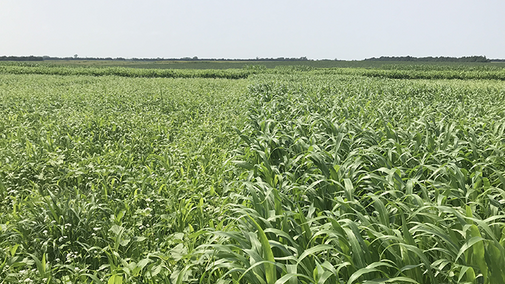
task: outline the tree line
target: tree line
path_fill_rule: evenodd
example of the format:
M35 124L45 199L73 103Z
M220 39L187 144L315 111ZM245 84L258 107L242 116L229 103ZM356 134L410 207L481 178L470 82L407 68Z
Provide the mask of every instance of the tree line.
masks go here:
M42 61L44 60L43 57L35 56L0 56L0 61Z
M155 58L128 58L118 57L114 58L110 57L84 57L86 58L76 56L72 57L54 57L44 56L43 59L46 60L97 60L120 61L126 61L124 60L133 61L309 61L308 57L290 58L286 57L268 58L261 58L257 57L253 59L240 59L218 58L199 58L196 56L191 57L173 58L163 58L159 57Z
M40 56L35 56L31 55L29 56L0 56L0 61L33 61L56 60L74 60L119 61L201 61L247 61L251 62L258 61L315 61L306 57L292 58L287 57L267 58L259 58L259 57L247 59L211 58L199 58L196 56L192 57L172 58L163 58L159 57L155 58L128 58L118 57L114 58L110 57L79 57L75 55L72 57L62 57ZM420 62L505 62L505 59L489 59L484 56L447 57L443 56L437 57L423 57L401 56L382 56L377 58L375 57L365 59L362 61L397 61Z
M418 61L427 62L490 62L491 60L486 58L486 56L475 56L453 57L446 57L442 56L438 57L423 57L401 56L382 56L378 58L373 57L365 59L365 61L403 61L420 62Z

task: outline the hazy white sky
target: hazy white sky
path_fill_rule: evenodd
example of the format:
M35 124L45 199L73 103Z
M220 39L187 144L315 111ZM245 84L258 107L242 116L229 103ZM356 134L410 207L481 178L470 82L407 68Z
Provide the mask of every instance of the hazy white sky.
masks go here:
M175 58L189 56L208 58L305 57L316 59L362 59L371 57L408 55L415 56L451 56L484 55L490 58L505 58L505 0L280 0L165 0L0 0L0 55L36 55L94 57L156 57Z

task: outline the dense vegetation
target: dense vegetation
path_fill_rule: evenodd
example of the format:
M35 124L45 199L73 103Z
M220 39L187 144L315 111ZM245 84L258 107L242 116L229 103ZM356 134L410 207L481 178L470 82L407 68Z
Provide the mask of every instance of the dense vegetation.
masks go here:
M334 60L298 60L294 61L278 60L202 60L204 59L193 60L91 60L79 58L70 58L58 60L45 60L41 62L15 62L1 61L0 65L39 65L54 67L122 67L148 69L237 69L254 67L268 69L283 68L293 66L304 66L310 68L361 68L384 69L395 69L399 66L404 69L416 68L437 69L441 68L450 69L466 70L471 69L487 69L500 70L505 67L505 63L499 61L494 59L492 64L484 62L468 62L446 61L442 62L428 61L416 61L366 60L356 61Z
M231 70L162 70L95 67L89 68L36 65L0 65L0 283L393 283L505 283L505 246L505 77L503 69L492 67L428 65L377 69L323 69L301 66L268 69L255 67ZM141 74L173 74L169 76L145 76Z
M149 78L212 78L243 79L256 74L290 74L294 72L309 72L316 75L351 75L399 79L482 79L505 80L505 68L491 65L386 65L379 68L317 68L306 65L297 65L279 66L269 69L261 65L246 65L240 69L235 68L221 69L159 69L155 68L147 69L120 67L95 67L77 68L73 66L63 66L30 63L26 64L0 64L0 74L29 74L62 75L108 76L112 75L126 77Z

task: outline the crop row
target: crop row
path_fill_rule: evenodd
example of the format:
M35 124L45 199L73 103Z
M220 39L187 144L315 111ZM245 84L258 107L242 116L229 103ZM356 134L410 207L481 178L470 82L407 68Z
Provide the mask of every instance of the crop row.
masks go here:
M455 69L439 70L434 70L430 68L418 70L414 69L375 69L353 68L340 68L338 69L333 69L321 70L314 72L317 74L335 74L384 78L397 79L448 79L471 80L480 80L484 79L489 80L505 80L505 69L487 70L479 70L465 69L459 70Z
M242 79L247 78L256 74L284 74L303 73L308 72L315 75L341 75L375 77L395 79L431 79L488 80L505 80L505 69L501 68L480 68L468 66L463 66L459 68L449 68L435 67L427 65L418 65L404 66L401 68L393 68L387 65L383 67L371 69L361 68L317 68L303 65L283 66L279 66L269 69L261 65L248 65L241 69L149 69L118 67L82 67L78 68L74 67L57 66L34 64L0 64L0 74L28 74L61 75L110 76L116 76L140 78L211 78Z
M250 71L239 69L229 69L219 70L215 69L207 70L183 69L140 69L120 67L89 67L85 68L65 67L59 67L42 65L22 66L18 66L0 65L0 74L30 74L53 75L58 75L73 76L77 75L94 76L117 76L139 78L215 78L238 79L246 78L252 73Z

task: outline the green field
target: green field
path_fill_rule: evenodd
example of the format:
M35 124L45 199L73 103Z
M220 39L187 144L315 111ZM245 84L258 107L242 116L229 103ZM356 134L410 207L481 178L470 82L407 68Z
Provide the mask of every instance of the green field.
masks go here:
M131 66L0 63L0 283L335 283L505 283L505 68L496 64L390 64L371 66L268 66L264 65L183 69Z
M53 67L122 67L148 69L238 69L254 67L259 67L269 69L282 68L292 66L304 66L310 68L351 68L396 69L451 69L466 70L470 69L499 70L505 68L505 62L481 63L483 62L424 62L418 63L406 61L358 61L328 60L286 61L242 61L238 60L210 61L201 60L195 61L169 60L143 61L141 60L45 60L34 64ZM33 63L26 62L25 65L33 65ZM3 66L8 62L2 62ZM19 63L12 63L18 66Z

